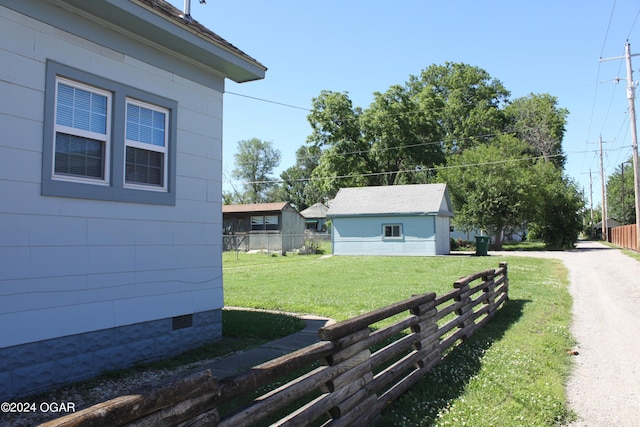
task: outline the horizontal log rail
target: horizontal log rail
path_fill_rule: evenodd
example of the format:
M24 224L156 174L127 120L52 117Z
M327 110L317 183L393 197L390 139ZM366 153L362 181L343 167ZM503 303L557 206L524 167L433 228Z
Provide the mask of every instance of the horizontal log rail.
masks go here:
M445 359L450 350L488 322L508 298L507 263L500 263L499 268L478 272L457 280L453 290L439 296L432 292L414 296L374 311L322 328L318 332L320 342L252 368L246 372L219 382L206 371L138 395L123 396L93 406L84 410L46 423L47 427L81 427L102 425L123 426L161 425L166 426L250 426L258 423L282 426L296 426L310 424L340 426L368 425L392 401L408 390L418 380ZM220 409L242 397L252 396L263 387L267 390L242 407L223 414ZM375 329L374 324L407 311L407 316L383 328ZM280 381L288 377L282 385L269 389L270 385Z

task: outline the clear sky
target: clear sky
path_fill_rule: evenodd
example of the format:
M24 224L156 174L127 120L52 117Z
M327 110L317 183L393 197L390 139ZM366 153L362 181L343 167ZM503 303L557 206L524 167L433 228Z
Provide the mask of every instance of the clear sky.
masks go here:
M580 183L589 197L589 171L592 170L594 205L600 203L600 185L598 139L603 138L605 175L609 175L631 155L631 138L626 90L625 60L603 61L599 59L623 56L626 41L630 41L632 53L640 53L640 3L636 0L438 1L416 0L390 1L365 0L281 1L249 0L227 2L208 0L206 4L191 0L191 16L266 66L268 70L264 80L239 84L227 80L224 104L224 172L229 181L238 141L256 138L271 142L283 155L276 175L295 163L295 150L304 144L311 130L306 118L312 100L323 90L347 92L354 105L367 108L372 101L374 92L385 92L391 85L401 84L431 65L448 62L461 62L484 69L510 91L512 99L534 93L548 93L558 98L559 106L570 110L563 145L568 158L566 173ZM640 59L633 58L634 80L640 80ZM184 0L169 0L178 9L183 9Z

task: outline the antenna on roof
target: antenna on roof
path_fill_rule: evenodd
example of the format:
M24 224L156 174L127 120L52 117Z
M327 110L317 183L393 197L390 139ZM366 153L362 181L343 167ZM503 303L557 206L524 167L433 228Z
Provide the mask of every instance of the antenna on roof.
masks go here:
M191 0L184 0L183 14L182 17L184 19L191 19L191 15L190 11L191 7ZM206 0L199 0L200 5L201 4L206 4Z

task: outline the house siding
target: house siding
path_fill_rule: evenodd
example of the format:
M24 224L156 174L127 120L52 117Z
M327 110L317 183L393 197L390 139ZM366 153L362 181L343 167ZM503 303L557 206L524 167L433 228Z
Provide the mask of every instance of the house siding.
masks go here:
M5 398L32 392L51 385L81 379L101 371L167 355L221 336L220 317L223 300L221 271L222 105L224 78L207 76L208 87L125 54L105 47L111 42L123 43L123 35L43 2L28 2L55 9L55 19L82 30L90 26L104 43L95 43L0 5L0 125L4 133L0 141L0 260L0 324L12 326L0 335L0 385L0 397ZM178 106L175 206L166 206L41 196L46 63L48 59L176 101ZM192 331L170 331L171 317L193 313L199 320ZM186 70L179 58L157 50L152 53L175 70ZM107 340L92 353L83 343L97 341L97 336L112 336L115 327L119 337ZM128 52L149 52L148 46L129 40ZM57 356L67 345L83 355ZM63 375L65 367L77 363L79 367ZM46 347L58 349L41 355L39 349ZM34 364L30 355L47 358Z
M436 255L445 255L450 253L451 244L450 243L450 218L438 216L436 219Z
M394 215L387 216L334 217L332 220L333 226L332 242L334 255L383 255L406 256L429 256L438 254L436 239L436 216L408 216ZM402 237L397 239L386 239L382 237L384 225L402 224Z

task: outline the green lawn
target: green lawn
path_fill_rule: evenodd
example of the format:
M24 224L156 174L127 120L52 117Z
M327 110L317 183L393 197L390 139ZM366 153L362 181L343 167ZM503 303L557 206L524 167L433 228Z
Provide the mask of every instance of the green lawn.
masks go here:
M534 258L508 257L478 257L459 255L444 257L325 257L319 255L271 256L266 254L224 253L223 258L225 305L317 314L341 320L405 299L411 295L432 291L441 294L453 288L452 284L458 277L489 268L496 268L501 261L509 262L510 300L493 320L470 340L453 351L447 361L434 370L384 412L379 425L410 426L451 425L496 426L544 426L564 423L573 417L566 404L564 385L571 366L571 356L566 354L574 342L568 328L571 318L571 300L567 290L567 272L559 261Z

